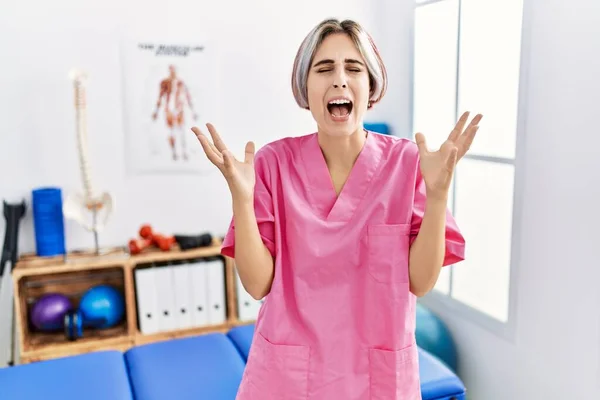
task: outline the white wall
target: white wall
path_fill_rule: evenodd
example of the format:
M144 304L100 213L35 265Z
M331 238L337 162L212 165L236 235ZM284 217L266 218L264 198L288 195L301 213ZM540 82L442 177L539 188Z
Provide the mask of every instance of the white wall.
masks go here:
M219 97L225 100L222 115L211 118L231 146L243 151L244 141L255 140L259 146L274 139L308 133L314 129L310 115L297 107L292 98L289 80L293 58L300 42L311 27L325 17L356 18L371 32L389 64L390 90L382 104L372 111L371 119L385 118L397 133L406 134L409 124L407 83L409 38L406 34L412 3L381 0L381 4L366 0L282 2L273 0L253 1L122 1L84 2L71 0L43 1L2 1L0 17L0 47L3 53L0 77L0 197L13 201L25 197L29 203L32 188L49 185L61 187L65 193L81 190L76 147L72 90L67 74L72 67L85 67L91 76L88 91L89 142L93 175L98 189L111 191L117 202L116 213L100 240L103 246L124 245L129 238L135 236L140 224L148 222L164 233L182 232L223 234L231 213L227 188L218 171L206 176L180 175L131 176L126 173L125 137L122 81L119 47L120 36L132 32L188 36L193 39L206 37L220 45L221 80ZM92 237L74 223L66 221L67 245L69 249L92 246ZM33 223L30 212L21 224L20 252L35 251ZM6 326L5 307L0 304L0 326ZM0 349L5 349L5 340L0 332ZM251 96L252 102L244 102L241 93ZM0 232L4 233L4 220L0 218ZM381 6L395 14L394 19Z
M524 45L530 50L524 56L524 61L529 67L525 89L527 97L522 106L525 121L524 146L518 151L524 162L518 172L523 181L521 217L516 230L520 252L515 260L516 309L514 338L505 339L444 307L434 307L449 324L457 339L461 358L460 368L473 400L588 400L600 398L600 271L598 259L600 215L598 205L600 194L600 169L598 159L600 140L598 125L600 101L600 4L597 0L526 0L525 20L530 41Z
M409 95L411 0L348 1L305 1L290 14L287 2L194 2L131 1L118 7L116 0L87 5L75 1L61 0L52 3L21 0L3 4L0 16L0 46L4 54L0 77L0 115L2 122L0 137L0 197L11 199L28 196L33 186L58 185L67 191L80 189L75 150L70 86L65 74L72 66L87 66L93 78L89 91L90 137L94 171L99 187L112 190L118 201L117 213L102 241L103 245L122 244L147 220L163 231L223 231L230 214L228 194L220 176L126 176L125 167L123 116L118 46L119 32L130 29L215 35L226 50L221 90L230 111L219 125L225 134L255 140L260 144L285 135L297 135L313 128L309 115L295 107L288 86L289 69L296 48L305 32L320 19L329 15L358 18L370 29L385 57L391 80L388 96L372 115L388 120L397 134L409 134ZM600 295L596 287L600 277L596 254L600 174L596 154L599 142L596 119L600 96L600 4L595 0L525 0L530 39L524 59L529 67L523 107L526 124L521 172L524 186L518 230L520 253L516 260L517 284L515 337L505 340L468 319L438 308L456 336L461 353L461 372L473 400L593 399L600 397ZM90 238L73 224L67 224L68 247L90 246ZM22 225L20 251L34 251L32 219L29 215ZM241 105L240 91L253 94L255 101ZM273 71L266 71L262 58L269 57ZM0 315L0 327L7 323Z

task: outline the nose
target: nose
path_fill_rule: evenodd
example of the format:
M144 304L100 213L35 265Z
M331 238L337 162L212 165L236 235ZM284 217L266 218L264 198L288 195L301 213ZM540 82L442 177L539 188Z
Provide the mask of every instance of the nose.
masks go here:
M337 89L338 88L346 88L347 84L345 72L342 67L341 69L336 69L336 72L333 77L333 87Z

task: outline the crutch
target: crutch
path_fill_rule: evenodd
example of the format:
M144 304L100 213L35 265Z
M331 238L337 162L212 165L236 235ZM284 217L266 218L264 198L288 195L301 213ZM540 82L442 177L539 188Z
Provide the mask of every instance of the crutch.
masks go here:
M12 270L18 259L18 238L20 222L26 211L26 205L24 200L20 203L14 204L10 204L5 201L3 203L3 212L6 222L5 238L2 253L0 260L0 305L4 304L8 304L8 309L10 324L10 357L8 361L8 365L14 365L15 359L15 326L14 303L14 298L12 278Z

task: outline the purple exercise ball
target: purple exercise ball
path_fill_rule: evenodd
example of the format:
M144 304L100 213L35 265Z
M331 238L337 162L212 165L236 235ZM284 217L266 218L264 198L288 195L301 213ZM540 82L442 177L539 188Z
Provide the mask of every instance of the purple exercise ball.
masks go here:
M33 306L31 312L31 322L37 329L46 331L63 329L64 324L64 316L72 308L72 304L67 296L57 293L49 293L39 298Z

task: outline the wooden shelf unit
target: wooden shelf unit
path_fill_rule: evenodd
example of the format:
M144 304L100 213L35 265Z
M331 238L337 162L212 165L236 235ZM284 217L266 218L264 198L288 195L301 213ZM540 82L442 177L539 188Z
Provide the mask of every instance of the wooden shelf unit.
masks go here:
M117 251L112 254L97 256L81 253L72 253L65 257L40 258L33 255L24 255L13 269L13 281L15 297L15 318L17 326L17 338L20 351L20 360L21 364L101 350L113 349L123 351L137 345L215 332L225 332L236 326L248 324L255 321L240 321L238 317L234 267L233 259L220 255L220 241L215 241L212 246L182 251L177 248L167 252L156 250L133 256ZM138 327L134 274L136 267L153 263L182 261L210 257L223 257L225 264L225 286L227 318L224 324L205 326L163 332L152 334L143 334ZM54 333L39 332L32 328L29 319L29 311L34 301L45 293L58 292L67 295L76 307L82 294L88 289L99 284L110 284L123 292L125 303L125 315L122 323L114 327L102 330L86 329L82 337L70 342L62 331Z

